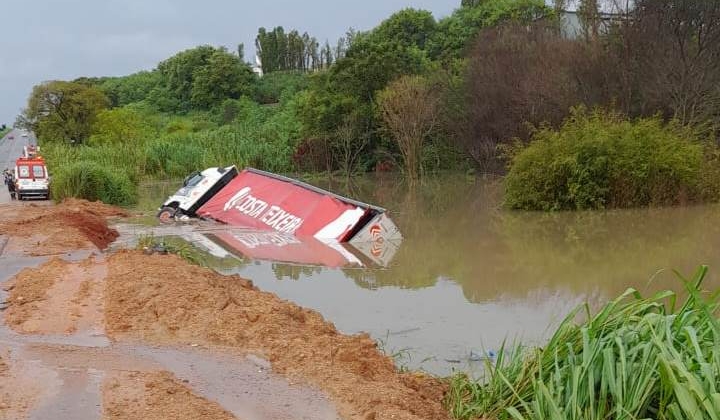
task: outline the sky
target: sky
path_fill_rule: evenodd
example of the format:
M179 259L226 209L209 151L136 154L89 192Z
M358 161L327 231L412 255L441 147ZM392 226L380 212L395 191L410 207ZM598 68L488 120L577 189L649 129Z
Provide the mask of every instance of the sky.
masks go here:
M430 10L437 18L449 15L461 0L369 0L348 2L341 0L264 0L255 2L234 0L0 0L0 16L3 20L0 41L0 123L13 124L16 116L25 105L33 85L49 80L69 80L82 76L119 76L154 68L158 62L182 50L204 44L227 47L234 52L238 43L245 43L246 60L253 60L254 40L259 27L271 28L277 26L308 32L322 43L327 38L332 44L351 27L360 30L370 29L395 11L408 7Z

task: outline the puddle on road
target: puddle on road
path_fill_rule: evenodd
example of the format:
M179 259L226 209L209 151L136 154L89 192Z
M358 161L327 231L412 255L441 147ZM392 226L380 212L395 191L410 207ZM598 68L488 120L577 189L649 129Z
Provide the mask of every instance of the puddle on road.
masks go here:
M224 408L243 420L301 419L334 420L338 419L335 409L320 392L311 388L292 386L285 380L271 373L269 369L269 363L261 359L251 357L238 361L238 356L224 355L201 349L193 351L186 350L140 347L132 350L134 354L145 356L158 362L162 368L171 372L178 378L188 380L187 385L191 387L197 394L217 402Z
M176 348L120 343L104 348L50 345L40 337L34 337L31 344L19 347L17 342L11 343L23 359L56 373L60 386L52 387L53 391L36 411L38 419L56 419L45 409L54 406L67 408L68 412L83 406L91 407L94 401L99 401L102 377L114 371L126 371L130 369L143 372L166 370L182 381L196 394L218 403L225 409L244 420L304 419L325 420L338 420L334 407L320 391L305 385L291 385L281 376L271 373L268 362L253 356L248 357L219 351L200 348ZM86 418L69 415L61 418ZM8 345L6 341L0 339L0 345Z
M57 380L62 384L55 389L53 395L43 400L41 404L32 410L28 416L30 420L68 419L79 420L96 420L101 418L102 409L100 388L104 377L104 372L91 369L86 370L82 369L75 370L59 369Z
M101 385L104 377L114 371L133 370L143 372L166 370L185 383L193 393L216 402L239 418L247 420L302 419L325 420L337 420L338 416L333 404L318 390L306 385L292 385L284 378L271 372L267 361L254 357L248 357L201 348L170 348L149 346L140 344L115 344L105 347L87 347L84 340L69 336L64 341L72 344L60 344L43 336L16 336L3 331L0 335L0 348L8 349L15 354L11 363L21 360L25 367L23 376L29 378L46 377L43 381L44 394L38 396L38 401L30 415L30 419L47 420L61 418L84 419L99 419L102 406Z
M320 187L387 208L405 238L387 268L338 268L255 259L227 249L227 242L207 244L206 235L193 239L187 235L227 229L206 224L159 228L154 235L181 235L204 251L205 262L223 274L238 274L252 280L260 288L318 311L345 333L368 332L390 353L397 354L397 363L443 375L455 369L481 369L484 351L498 350L504 340L543 343L554 325L577 305L587 300L596 307L633 286L646 294L662 289L682 290L682 286L669 269L691 274L699 264L710 264L706 288L720 287L720 209L719 205L596 212L566 212L560 213L510 212L502 209L502 187L499 182L455 176L443 176L427 180L413 192L393 178L362 178L352 185L313 180ZM146 184L141 201L148 215L177 187L177 183ZM123 238L131 238L154 227L125 225Z

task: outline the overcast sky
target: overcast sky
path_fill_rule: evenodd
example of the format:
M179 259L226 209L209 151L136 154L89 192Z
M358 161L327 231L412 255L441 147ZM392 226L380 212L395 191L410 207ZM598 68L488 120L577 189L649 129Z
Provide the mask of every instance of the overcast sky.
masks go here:
M117 76L152 68L160 61L181 50L202 44L223 45L234 51L239 42L246 45L246 59L250 59L258 27L282 26L308 32L322 42L327 38L332 43L350 27L362 30L370 29L393 12L406 7L422 8L432 11L436 18L449 15L461 0L369 0L348 2L340 0L262 0L253 2L236 0L0 0L0 16L2 20L0 46L0 123L13 123L17 114L25 105L32 86L42 81L60 79L67 80L82 76Z

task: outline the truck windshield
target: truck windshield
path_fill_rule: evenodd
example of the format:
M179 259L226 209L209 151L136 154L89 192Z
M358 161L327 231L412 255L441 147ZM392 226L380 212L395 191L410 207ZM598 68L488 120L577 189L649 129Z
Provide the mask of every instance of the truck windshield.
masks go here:
M202 181L203 177L202 175L198 173L193 176L189 179L187 181L185 185L187 187L193 187L195 186Z

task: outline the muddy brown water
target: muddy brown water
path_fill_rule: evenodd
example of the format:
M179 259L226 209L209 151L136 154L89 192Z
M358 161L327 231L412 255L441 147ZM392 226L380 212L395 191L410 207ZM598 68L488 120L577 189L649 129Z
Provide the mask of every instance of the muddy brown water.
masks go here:
M405 238L387 269L337 269L231 257L210 260L221 273L236 273L253 280L259 287L309 308L316 309L345 333L367 331L389 352L396 355L397 364L442 375L458 370L480 370L483 358L497 350L505 340L542 344L557 323L583 301L597 307L632 286L647 295L662 289L683 290L672 269L690 275L701 263L711 266L706 288L720 287L720 205L588 212L539 213L503 210L501 181L453 175L433 177L412 192L395 177L355 179L352 183L313 178L308 181L347 196L387 207ZM150 213L178 186L176 181L144 185L140 207ZM173 228L193 232L192 225ZM141 227L126 229L126 233L143 231ZM153 223L151 216L140 221Z

